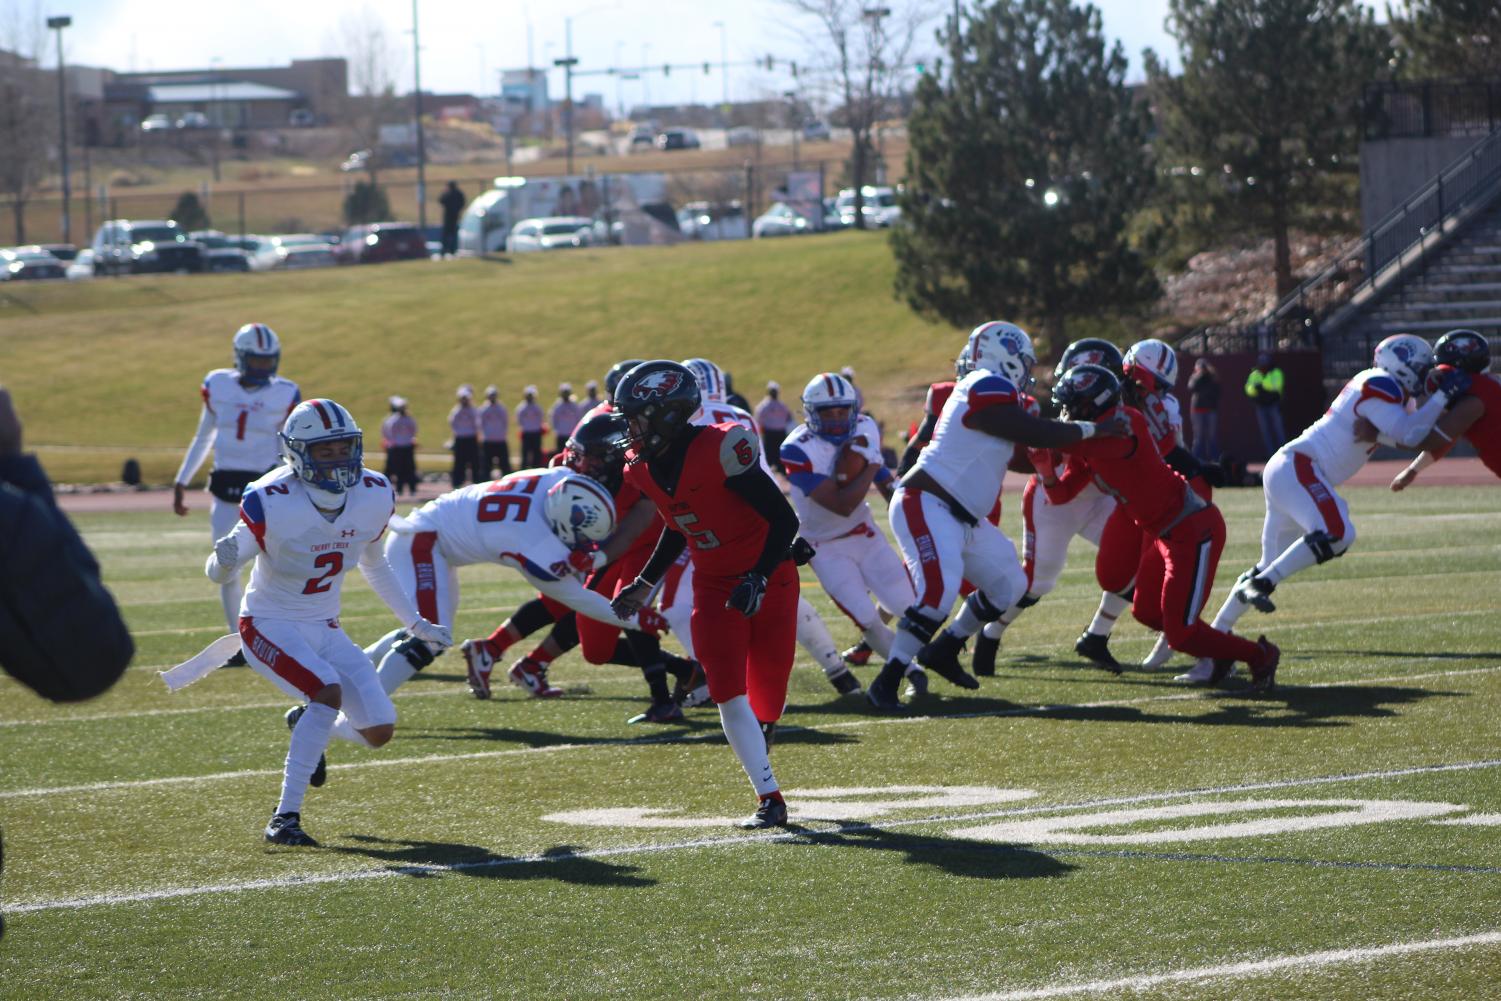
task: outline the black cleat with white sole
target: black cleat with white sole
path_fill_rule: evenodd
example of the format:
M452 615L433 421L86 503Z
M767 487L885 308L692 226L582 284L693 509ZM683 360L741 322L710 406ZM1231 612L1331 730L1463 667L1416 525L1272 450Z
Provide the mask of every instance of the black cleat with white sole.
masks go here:
M274 815L266 827L264 834L266 841L273 844L296 847L318 847L318 842L306 833L300 826L300 814L296 812L289 812Z
M1076 653L1113 674L1120 675L1123 669L1108 648L1108 637L1102 635L1086 632L1078 638L1075 644Z
M980 688L979 681L965 670L957 657L963 650L965 641L944 630L918 652L916 659L924 667L932 671L958 687L971 690Z
M756 811L750 816L739 822L738 827L748 830L760 830L775 827L786 827L788 822L788 809L784 800L776 793L761 798Z

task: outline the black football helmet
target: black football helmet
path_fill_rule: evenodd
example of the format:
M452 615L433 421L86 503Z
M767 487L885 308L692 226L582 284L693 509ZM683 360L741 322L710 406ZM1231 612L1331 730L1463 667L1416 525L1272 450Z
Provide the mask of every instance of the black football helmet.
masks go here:
M1052 398L1069 419L1091 421L1110 411L1119 403L1121 395L1121 382L1114 372L1100 364L1079 364L1064 372L1052 388Z
M1124 357L1119 347L1109 341L1099 338L1084 338L1071 343L1066 347L1054 369L1055 382L1060 381L1065 373L1076 366L1086 364L1102 366L1115 375L1118 381L1124 378Z
M632 369L644 361L640 359L630 359L617 362L608 372L604 381L606 399L613 399L614 391L621 378Z
M1486 337L1471 329L1462 328L1448 331L1437 341L1434 350L1435 362L1439 365L1447 365L1473 375L1488 372L1490 365L1490 348Z
M563 462L570 468L597 481L613 494L620 489L627 445L628 424L624 417L614 413L600 413L587 418L576 426L565 445Z
M689 428L691 419L701 406L702 398L697 380L689 369L675 361L655 360L644 362L630 370L617 384L611 400L615 412L628 421L627 443L642 457L649 458L660 454Z

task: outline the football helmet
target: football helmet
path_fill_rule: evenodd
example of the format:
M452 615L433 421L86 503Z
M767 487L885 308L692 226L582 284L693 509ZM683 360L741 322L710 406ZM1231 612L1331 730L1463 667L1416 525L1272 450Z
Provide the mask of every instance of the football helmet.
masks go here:
M1055 382L1062 379L1063 375L1070 369L1080 364L1092 364L1104 366L1119 378L1123 378L1124 368L1123 356L1119 348L1111 342L1100 338L1085 338L1070 343L1063 352L1054 370Z
M563 461L569 468L602 484L613 494L620 489L626 448L627 422L621 415L613 413L598 413L576 425L565 446Z
M1123 358L1123 374L1148 390L1160 392L1170 391L1176 383L1178 368L1176 354L1173 348L1160 339L1150 338L1136 343L1129 348Z
M259 323L250 323L243 326L237 331L232 340L235 357L235 367L240 374L240 382L248 387L266 385L277 372L281 350L278 336L269 326Z
M604 395L606 400L612 399L616 387L625 374L638 365L642 363L642 359L629 359L617 362L607 373L604 382Z
M691 426L691 418L701 407L702 399L697 380L685 366L671 360L654 360L642 363L628 372L617 384L612 400L613 409L630 423L626 440L640 458L648 458L661 453Z
M980 369L999 375L1011 381L1018 391L1025 391L1034 381L1032 371L1036 361L1029 335L1017 325L1003 321L991 321L976 327L969 336L966 349L969 357L969 371Z
M1488 372L1490 365L1490 348L1486 337L1471 329L1462 328L1448 331L1437 342L1434 348L1435 363L1450 366L1473 375Z
M543 502L544 516L556 536L570 549L587 549L603 543L615 530L616 512L612 497L601 484L588 477L575 473L570 473L549 488Z
M1095 364L1079 364L1066 371L1053 387L1052 400L1061 408L1069 419L1091 421L1110 411L1120 402L1121 383L1114 373L1104 366Z
M801 398L806 424L809 430L820 437L836 444L841 444L852 437L858 416L858 398L854 386L842 376L829 371L816 376L806 385ZM832 412L841 409L846 411L841 418Z
M689 358L682 363L693 375L698 384L702 400L711 403L726 403L728 395L728 385L726 375L720 367L707 359L699 358Z
M1409 394L1416 395L1422 391L1427 373L1433 362L1433 351L1425 339L1410 334L1398 334L1387 337L1379 343L1374 352L1374 366L1395 378Z
M359 482L362 469L362 431L346 409L332 400L312 399L298 404L290 413L279 436L288 463L307 487L326 496L321 498L315 494L315 500L325 499L337 503L340 496ZM314 445L347 441L353 444L348 456L330 459L318 459L312 455Z

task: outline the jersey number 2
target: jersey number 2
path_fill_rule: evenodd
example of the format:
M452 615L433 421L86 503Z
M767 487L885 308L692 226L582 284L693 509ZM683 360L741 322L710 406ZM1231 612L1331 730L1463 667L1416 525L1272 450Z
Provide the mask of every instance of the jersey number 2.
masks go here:
M308 579L305 584L302 594L313 594L327 592L332 585L332 579L342 571L343 554L339 552L329 552L320 555L314 559L314 567L327 567L326 572L321 576Z

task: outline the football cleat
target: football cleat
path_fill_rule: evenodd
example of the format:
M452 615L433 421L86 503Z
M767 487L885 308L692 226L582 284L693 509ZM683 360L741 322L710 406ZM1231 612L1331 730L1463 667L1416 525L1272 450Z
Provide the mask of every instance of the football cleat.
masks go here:
M264 836L266 841L273 844L298 847L317 847L318 843L300 827L300 814L296 812L288 812L274 815L265 829Z
M691 675L686 680L678 679L672 696L673 700L684 708L694 708L710 703L706 676L702 665L695 661Z
M326 755L321 754L317 764L309 779L309 785L313 787L321 787L326 783L327 773ZM295 729L296 724L305 712L306 706L295 706L284 715L289 730Z
M682 708L678 703L671 701L655 703L645 712L632 717L627 721L628 725L646 722L663 724L684 721L684 715Z
M231 668L246 667L247 663L244 655L243 650L236 650L221 666L221 668Z
M460 644L467 668L467 684L476 699L487 699L491 698L490 677L493 669L494 659L490 654L484 640L476 639L469 639Z
M904 694L910 700L919 700L925 698L929 691L929 681L926 673L921 667L913 667L905 674L908 685Z
M975 676L988 677L995 675L995 662L1001 646L1001 638L990 639L983 630L975 637L975 646L972 662L972 671Z
M1175 676L1174 681L1191 685L1206 686L1217 686L1234 674L1234 662L1226 660L1213 660L1209 658L1200 658L1191 670Z
M841 653L841 658L847 664L854 667L866 666L870 661L873 651L867 642L862 641Z
M840 695L856 695L861 694L863 690L860 682L853 672L847 669L831 676L828 679Z
M977 679L964 670L958 659L958 655L963 649L965 641L947 630L943 630L918 652L916 659L920 664L959 687L972 690L980 687Z
M1276 605L1269 599L1277 584L1257 576L1255 571L1251 570L1243 574L1237 581L1233 593L1237 600L1251 605L1263 613L1275 612Z
M872 707L879 711L898 713L905 712L906 708L900 701L897 694L897 683L901 674L884 669L866 688L865 694L867 700Z
M529 657L523 657L510 668L509 677L512 683L525 690L536 698L555 698L564 695L563 690L550 685L547 678L547 668Z
M1258 638L1257 643L1264 653L1261 664L1251 666L1252 681L1247 691L1254 693L1270 693L1275 687L1275 674L1280 662L1280 649L1263 635Z
M1117 675L1122 673L1123 668L1109 650L1107 636L1086 632L1077 639L1074 648L1077 654L1091 661L1100 667Z
M1149 669L1156 669L1165 665L1173 657L1173 652L1167 641L1165 634L1159 634L1153 648L1141 662L1142 666Z
M773 794L761 798L756 811L750 816L739 822L738 826L743 829L756 830L786 826L788 822L788 810L785 802L779 795Z

